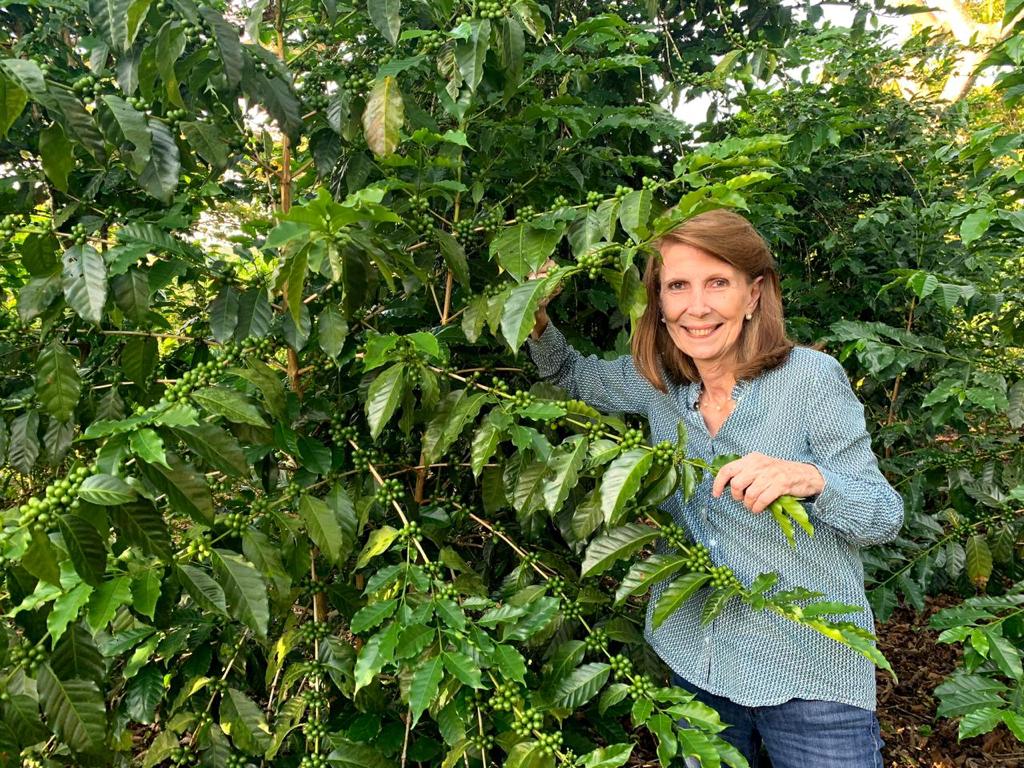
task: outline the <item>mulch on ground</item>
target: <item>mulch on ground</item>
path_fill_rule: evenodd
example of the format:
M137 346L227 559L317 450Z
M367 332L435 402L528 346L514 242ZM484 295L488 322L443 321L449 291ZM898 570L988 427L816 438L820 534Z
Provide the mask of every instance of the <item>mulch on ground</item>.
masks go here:
M907 607L900 607L885 624L879 626L879 646L900 678L897 685L887 673L878 672L878 716L886 746L884 752L886 768L1024 768L1024 746L1002 725L989 734L957 742L957 721L935 718L937 703L932 691L955 669L960 656L959 646L937 644L938 633L928 627L929 617L940 609L958 603L954 597L941 597L929 602L926 613L920 614Z

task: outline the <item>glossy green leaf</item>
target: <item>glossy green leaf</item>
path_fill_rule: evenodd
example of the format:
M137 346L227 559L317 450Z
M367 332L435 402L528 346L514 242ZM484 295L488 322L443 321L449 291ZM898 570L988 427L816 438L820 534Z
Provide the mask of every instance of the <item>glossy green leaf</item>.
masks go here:
M633 448L621 454L610 464L604 475L600 486L601 506L606 522L613 524L620 519L627 503L634 499L643 480L653 463L653 452L644 448Z
M401 28L401 0L377 0L366 4L369 16L374 25L390 44L396 46Z
M229 613L252 629L256 638L265 639L270 616L266 584L261 574L251 564L235 553L225 549L213 549L213 570L216 581L223 588Z
M116 476L105 474L94 474L85 479L79 489L79 497L88 502L103 506L111 506L123 504L134 500L137 495L136 491L123 480Z
M317 329L319 345L324 352L331 358L337 358L341 351L349 331L349 325L339 310L331 305L323 309L317 319Z
M36 378L35 385L37 396L44 409L58 421L65 422L70 419L78 402L81 392L81 379L77 371L74 359L62 344L53 341L39 352L36 362Z
M686 601L710 580L710 574L698 572L691 572L683 575L672 582L661 595L655 605L652 617L652 627L656 629Z
M63 258L62 283L65 297L68 303L79 316L88 322L98 325L102 318L108 290L106 267L102 256L91 245L73 245L66 251Z
M596 695L608 680L611 670L608 664L595 662L582 665L576 669L566 678L560 682L554 693L554 702L556 706L571 709L576 709L584 705Z
M62 537L76 572L86 583L97 587L102 584L106 567L107 552L105 539L93 525L77 515L59 515L57 520Z
M267 427L267 423L258 409L246 396L236 391L222 387L206 387L192 392L190 396L197 404L215 416L221 416L234 423L245 424L261 427Z
M161 513L148 502L139 503L115 507L110 510L112 525L117 536L124 539L127 543L138 548L144 553L155 557L164 562L171 562L172 554L170 533Z
M86 753L98 753L104 748L106 734L106 711L103 697L97 684L90 680L60 680L46 663L39 667L36 678L40 702L50 728L73 750Z
M603 572L620 560L631 556L659 536L659 531L646 525L634 523L611 529L593 540L588 547L582 565L581 576L586 578Z
M68 178L75 165L74 145L67 137L60 125L55 124L42 130L39 135L39 148L40 158L44 172L54 187L63 192L68 192Z
M367 395L365 407L371 435L375 440L391 418L401 399L405 386L405 365L401 363L396 363L379 374L370 385Z
M687 559L677 555L654 554L647 559L634 564L620 584L615 595L615 603L622 603L628 596L644 594L653 585L672 576L688 564Z
M404 122L404 102L396 79L390 75L377 80L368 98L363 114L363 128L367 144L377 157L385 158L393 154L398 147L400 130Z

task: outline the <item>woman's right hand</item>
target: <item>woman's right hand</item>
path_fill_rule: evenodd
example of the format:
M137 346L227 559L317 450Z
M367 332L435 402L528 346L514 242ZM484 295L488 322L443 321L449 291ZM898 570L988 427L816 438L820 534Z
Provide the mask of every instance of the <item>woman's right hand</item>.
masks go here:
M531 332L531 338L535 339L539 339L548 325L549 320L546 309L548 303L562 291L560 284L553 291L538 302L538 308L535 313L535 325ZM546 279L557 268L557 264L549 257L539 269L526 275L531 280Z

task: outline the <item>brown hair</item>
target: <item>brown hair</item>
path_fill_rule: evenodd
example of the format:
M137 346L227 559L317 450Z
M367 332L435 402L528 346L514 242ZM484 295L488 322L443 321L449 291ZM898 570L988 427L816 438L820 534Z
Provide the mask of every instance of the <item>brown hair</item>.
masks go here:
M673 380L680 383L700 381L700 377L692 359L676 347L667 330L661 322L660 289L661 248L667 243L683 243L699 249L739 270L751 281L761 277L760 296L751 320L745 322L738 340L738 359L737 380L752 378L785 362L794 344L785 333L780 284L775 262L765 241L749 221L731 210L715 209L692 217L653 243L656 250L648 259L643 278L647 296L647 306L635 329L631 344L635 368L661 392L668 391L662 376L666 373Z

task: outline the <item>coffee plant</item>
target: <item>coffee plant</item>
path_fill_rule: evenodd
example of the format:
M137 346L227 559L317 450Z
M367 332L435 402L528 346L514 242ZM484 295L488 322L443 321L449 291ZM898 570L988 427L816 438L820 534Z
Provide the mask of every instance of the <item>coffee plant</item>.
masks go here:
M639 276L653 239L693 213L722 205L749 210L776 243L794 295L794 333L808 340L826 335L858 370L869 411L887 403L879 432L890 470L905 477L913 510L906 539L868 555L882 614L899 587L912 601L961 577L965 557L973 584L992 590L967 618L970 674L987 681L1008 713L1021 671L1004 571L977 569L983 541L1012 579L1020 496L1013 453L1020 424L1019 360L985 341L1002 332L1018 345L1020 303L1009 284L1019 228L1012 206L1017 143L996 150L982 132L938 152L957 170L923 200L862 189L841 233L905 226L929 260L866 265L871 240L829 242L806 191L837 195L830 168L861 152L796 121L801 87L738 94L796 55L842 70L845 56L911 57L821 31L778 4L606 2L258 2L246 8L179 0L81 0L60 6L13 2L0 9L0 202L3 512L0 536L0 762L13 765L407 766L617 767L633 760L743 765L715 712L672 685L640 635L648 589L672 579L652 612L657 624L687 600L702 600L708 622L732 599L806 625L888 667L869 635L841 617L849 610L802 589L779 590L773 573L745 585L658 509L673 493L689 494L718 468L686 457L686 436L650 447L643 426L593 409L538 380L523 348L539 303L561 290L551 310L581 349L622 352L646 298ZM851 100L818 100L819 110L898 104L878 80L884 68L852 68L840 79ZM700 91L741 106L734 116L694 132L664 107ZM770 512L794 547L814 529L802 503L785 497ZM891 144L925 145L925 102L906 107ZM814 302L826 285L846 285L848 314ZM928 391L924 426L902 417ZM908 295L913 318L930 301L925 328L904 321ZM559 265L539 281L527 277L550 257ZM939 176L925 161L904 173Z

